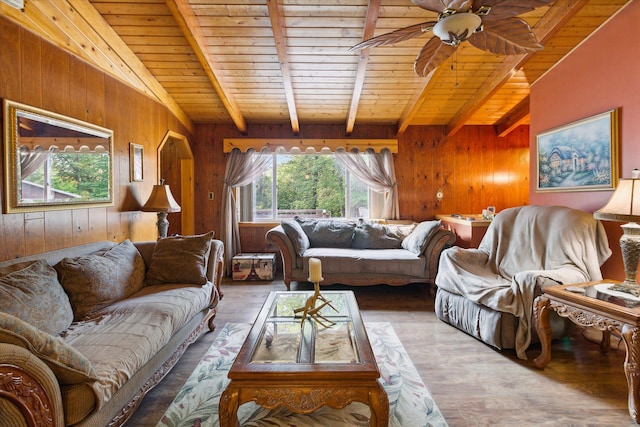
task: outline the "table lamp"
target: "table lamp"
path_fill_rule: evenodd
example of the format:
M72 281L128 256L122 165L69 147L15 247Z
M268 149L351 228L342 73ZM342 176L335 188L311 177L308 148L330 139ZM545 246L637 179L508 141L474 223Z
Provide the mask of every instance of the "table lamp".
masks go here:
M153 189L149 198L142 208L143 211L148 212L157 212L158 219L157 224L159 238L167 237L169 222L167 219L167 213L180 212L181 208L174 198L170 190L169 185L164 185L164 179L161 179L159 185L154 185Z
M640 251L640 218L640 177L635 169L632 179L621 179L617 188L607 204L599 210L593 213L594 219L627 222L621 226L623 233L620 239L620 243L625 271L625 280L620 286L616 286L616 290L629 293L635 296L640 296L640 286L636 281L636 276Z

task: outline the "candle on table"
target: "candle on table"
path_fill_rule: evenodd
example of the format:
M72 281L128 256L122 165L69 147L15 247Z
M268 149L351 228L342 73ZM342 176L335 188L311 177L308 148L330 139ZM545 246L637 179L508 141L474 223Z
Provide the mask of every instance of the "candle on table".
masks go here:
M315 282L319 282L323 280L322 275L322 268L320 259L314 258L309 258L309 277L310 281Z

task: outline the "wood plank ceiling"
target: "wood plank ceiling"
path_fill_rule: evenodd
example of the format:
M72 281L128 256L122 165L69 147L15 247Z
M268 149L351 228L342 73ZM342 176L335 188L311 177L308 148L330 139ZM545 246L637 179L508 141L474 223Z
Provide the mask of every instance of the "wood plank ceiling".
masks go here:
M362 40L400 28L437 18L436 14L427 11L406 0L148 0L133 2L122 0L27 0L23 13L0 3L0 13L14 20L163 102L190 128L196 123L233 123L244 134L252 123L289 123L295 134L307 123L344 123L346 136L359 124L395 124L400 134L410 125L443 125L451 135L465 125L494 125L499 134L507 133L519 124L528 123L528 97L530 86L541 76L626 4L630 0L557 0L551 5L520 16L529 23L546 48L531 55L500 56L479 50L464 42L456 54L427 77L416 77L412 62L432 33L394 45L353 52L348 49Z

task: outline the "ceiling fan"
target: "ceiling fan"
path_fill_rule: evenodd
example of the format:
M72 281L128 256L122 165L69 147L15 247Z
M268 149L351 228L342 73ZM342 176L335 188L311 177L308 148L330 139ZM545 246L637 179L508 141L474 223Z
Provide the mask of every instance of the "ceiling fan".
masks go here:
M451 56L462 41L468 40L473 46L496 54L505 55L523 54L539 50L543 48L527 22L515 16L549 4L556 0L412 0L414 4L426 10L438 13L438 20L425 22L393 31L364 41L349 49L353 51L391 44L417 37L431 30L436 37L432 37L423 47L415 60L414 69L419 76L426 76Z

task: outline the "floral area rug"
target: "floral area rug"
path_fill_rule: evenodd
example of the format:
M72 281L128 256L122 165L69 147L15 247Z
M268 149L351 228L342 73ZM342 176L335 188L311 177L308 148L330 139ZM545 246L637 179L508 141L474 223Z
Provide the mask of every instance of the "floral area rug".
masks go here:
M227 374L252 325L243 323L227 323L161 419L156 427L219 427L218 406L221 395L228 383ZM372 322L365 325L381 374L380 380L387 394L390 405L389 426L403 427L448 426L427 388L421 379L390 323L384 322ZM370 409L367 405L355 402L342 409L322 408L310 414L295 414L284 408L266 410L251 402L240 406L238 416L241 426L265 426L297 427L310 426L369 426Z

